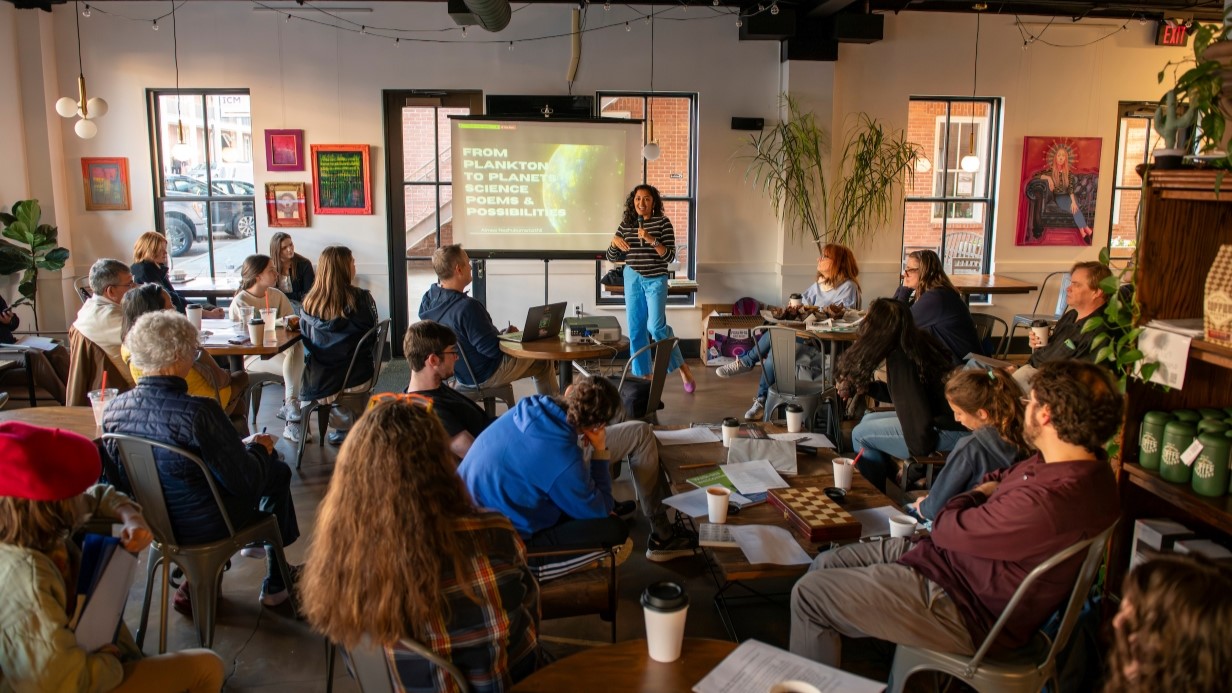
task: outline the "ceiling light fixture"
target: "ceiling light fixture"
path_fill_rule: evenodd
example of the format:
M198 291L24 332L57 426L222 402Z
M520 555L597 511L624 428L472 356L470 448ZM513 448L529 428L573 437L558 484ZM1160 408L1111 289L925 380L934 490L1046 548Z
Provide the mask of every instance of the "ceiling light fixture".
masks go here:
M646 100L647 117L646 143L643 149L643 157L648 161L653 161L659 158L661 153L659 145L654 136L653 119L651 115L651 101L654 91L654 34L653 5L650 17L650 95Z
M173 33L173 52L175 71L176 87L175 91L176 97L177 123L178 141L171 149L171 157L178 161L189 161L193 156L196 150L184 140L181 106L180 76L178 64L178 37L175 10L175 0L171 0L172 8L171 12Z
M55 103L55 108L60 117L71 118L77 116L81 118L74 126L75 133L82 139L92 139L99 131L93 120L104 116L109 108L107 102L99 97L88 98L82 63L82 57L80 27L80 11L76 15L77 47L79 67L78 86L78 99L74 101L73 97L62 97Z
M970 104L971 112L969 151L960 161L960 167L964 172L973 173L980 169L980 161L975 151L975 130L974 125L976 105L975 98L978 80L978 60L979 48L980 14L976 13L977 23L975 35L975 47L973 65L973 80L972 99Z

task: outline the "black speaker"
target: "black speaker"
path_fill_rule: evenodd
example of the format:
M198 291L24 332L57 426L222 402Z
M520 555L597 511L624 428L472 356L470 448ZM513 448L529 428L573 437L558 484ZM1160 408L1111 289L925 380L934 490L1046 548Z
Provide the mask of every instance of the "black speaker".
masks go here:
M740 117L732 117L731 122L731 130L761 131L764 127L764 118Z

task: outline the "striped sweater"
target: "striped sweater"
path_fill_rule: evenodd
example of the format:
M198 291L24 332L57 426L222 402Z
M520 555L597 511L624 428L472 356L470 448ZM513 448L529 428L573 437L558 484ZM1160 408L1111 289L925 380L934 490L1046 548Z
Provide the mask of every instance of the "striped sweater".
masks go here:
M628 251L622 251L613 244L607 249L606 256L607 260L613 262L624 261L642 276L650 278L668 275L667 264L675 260L674 227L665 215L641 221L649 237L656 240L666 248L666 253L661 257L651 244L644 243L639 237L637 224L629 225L623 222L618 228L616 234L630 246Z

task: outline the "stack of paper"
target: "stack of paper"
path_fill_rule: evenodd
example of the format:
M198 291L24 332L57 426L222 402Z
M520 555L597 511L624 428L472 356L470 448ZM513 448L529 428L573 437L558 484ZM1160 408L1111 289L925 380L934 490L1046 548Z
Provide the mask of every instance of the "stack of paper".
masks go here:
M1201 339L1204 335L1204 323L1203 318L1191 318L1189 319L1173 319L1169 320L1155 319L1148 322L1146 327L1158 329L1188 336L1192 338Z
M790 485L778 474L768 460L758 460L722 465L721 469L739 492L746 495L760 493L765 493L772 488L786 488Z
M820 693L878 693L885 690L885 685L791 653L755 640L746 640L692 689L696 693L742 693L750 691L769 691L778 684L788 682L803 682ZM790 690L808 690L798 686Z

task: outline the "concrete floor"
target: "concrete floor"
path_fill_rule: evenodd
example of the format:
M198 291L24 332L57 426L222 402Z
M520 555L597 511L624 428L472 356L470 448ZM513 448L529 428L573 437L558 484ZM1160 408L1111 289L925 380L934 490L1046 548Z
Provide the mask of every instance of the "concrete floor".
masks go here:
M223 592L218 611L214 648L228 665L227 691L323 691L325 687L325 645L303 622L294 619L287 604L277 609L262 608L257 599L265 563L237 556L223 581ZM631 531L637 549L619 571L620 604L617 621L618 640L644 638L643 618L638 599L646 584L663 579L684 580L691 600L686 632L689 637L727 638L712 602L716 587L699 555L658 565L645 560L644 553L649 524L638 512ZM660 412L661 424L684 424L697 421L718 421L727 416L741 416L752 400L757 381L757 371L732 379L717 379L714 369L691 363L698 385L695 394L685 394L677 376L671 376L664 393L665 409ZM287 549L291 563L301 563L312 536L316 510L329 482L336 448L314 444L308 445L302 469L293 476L292 489L303 537ZM786 648L789 630L786 600L791 584L757 584L758 590L781 595L775 604L759 600L731 611L741 639L754 638ZM583 647L607 642L610 626L595 616L545 621L541 630L548 652L565 657ZM892 649L866 641L847 649L845 668L881 681L887 676ZM192 621L171 610L168 617L168 647L172 650L198 646ZM256 431L267 425L272 433L280 431L283 423L275 418L281 390L267 387ZM402 388L406 382L404 361L382 374L382 389ZM144 591L140 585L133 589L125 619L135 632ZM157 598L145 650L151 653L158 651ZM357 687L338 666L334 691L357 691ZM285 439L277 445L284 455L293 458L293 447ZM518 384L518 397L528 394L529 384ZM622 491L631 497L631 486Z

